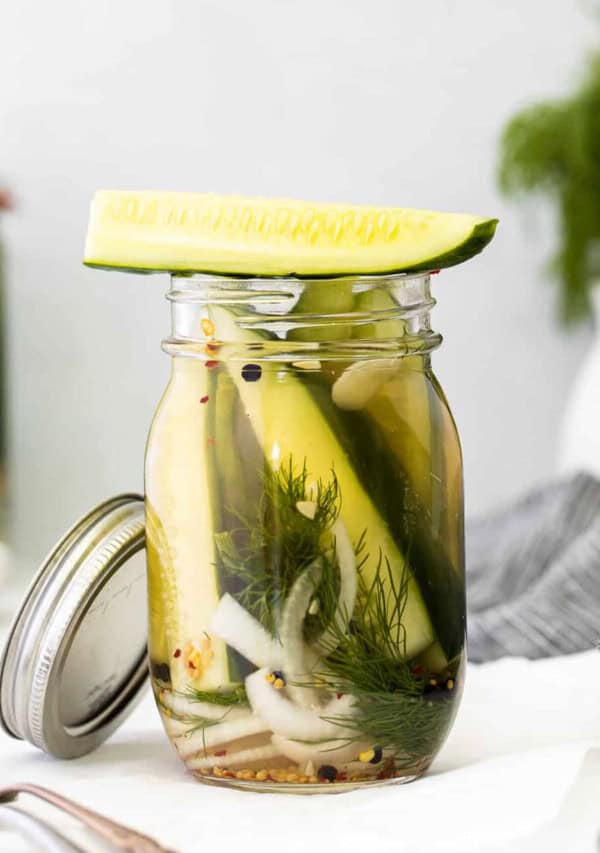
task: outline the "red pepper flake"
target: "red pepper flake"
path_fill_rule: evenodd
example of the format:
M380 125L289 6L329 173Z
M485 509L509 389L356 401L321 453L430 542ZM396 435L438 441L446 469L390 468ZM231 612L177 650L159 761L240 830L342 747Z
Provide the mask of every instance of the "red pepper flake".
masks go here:
M190 660L189 662L188 660L188 667L191 669L195 670L196 668L195 664Z
M342 693L338 693L337 692L336 697L338 700L340 699L345 695Z
M430 275L432 275L439 274L441 271L441 269L438 269L430 271Z
M388 759L376 777L379 780L390 778L395 773L395 767L393 759Z
M199 401L202 404L204 404L208 402L209 398L209 396L207 395L202 396Z
M226 755L227 754L227 750L226 749L222 749L215 752L214 751L214 756L217 757L221 757Z
M208 438L207 441L208 444L214 444L215 442L215 438Z
M422 674L423 674L424 670L422 666L419 665L412 667L411 672L412 674L418 676Z
M346 773L339 773L337 777L336 781L341 782L347 781L347 777L348 778Z
M219 362L218 360L207 360L205 363L205 367L209 369L213 368L217 366L218 366Z
M178 658L181 656L182 652L180 648L177 648L174 653L173 656L174 658Z
M222 343L214 341L210 341L205 344L205 352L208 354L212 354L217 353Z

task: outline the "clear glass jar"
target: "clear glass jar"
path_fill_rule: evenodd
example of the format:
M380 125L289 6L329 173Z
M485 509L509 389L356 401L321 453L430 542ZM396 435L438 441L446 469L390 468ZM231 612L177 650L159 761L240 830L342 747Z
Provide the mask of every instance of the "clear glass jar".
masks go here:
M325 279L251 279L196 275L171 278L172 334L162 345L172 359L171 377L152 424L146 456L146 484L150 625L149 645L153 687L166 732L189 769L205 782L264 790L318 792L413 780L425 771L448 734L462 690L465 626L462 470L458 436L448 405L430 366L430 354L442 341L430 328L430 276L426 274Z

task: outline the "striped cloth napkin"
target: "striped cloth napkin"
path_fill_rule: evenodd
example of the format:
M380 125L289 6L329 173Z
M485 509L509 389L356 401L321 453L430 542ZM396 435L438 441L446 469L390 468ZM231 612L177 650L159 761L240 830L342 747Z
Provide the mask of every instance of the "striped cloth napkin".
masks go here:
M467 524L467 592L469 616L469 658L476 662L494 660L508 655L533 659L578 652L600 646L600 481L585 473L581 473L537 489L506 509Z

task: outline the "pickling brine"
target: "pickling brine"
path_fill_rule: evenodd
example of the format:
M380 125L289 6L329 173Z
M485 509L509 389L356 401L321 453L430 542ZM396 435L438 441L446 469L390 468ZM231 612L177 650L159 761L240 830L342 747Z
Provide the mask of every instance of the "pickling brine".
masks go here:
M349 276L336 279L251 279L193 275L172 278L173 335L163 345L172 358L171 378L154 419L147 449L146 500L150 620L149 650L153 688L165 730L186 766L204 781L266 790L334 790L415 779L428 767L448 734L462 690L465 626L462 470L460 448L453 418L431 369L430 354L441 340L430 328L429 273L415 275Z

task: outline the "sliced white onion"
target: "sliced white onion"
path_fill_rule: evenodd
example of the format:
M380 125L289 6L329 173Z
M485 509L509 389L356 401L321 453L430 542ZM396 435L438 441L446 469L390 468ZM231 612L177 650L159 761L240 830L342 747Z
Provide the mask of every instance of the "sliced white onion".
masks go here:
M342 740L323 741L317 744L303 743L295 740L287 739L279 735L273 735L271 740L274 746L284 755L291 760L300 764L311 762L317 767L323 764L332 764L338 766L356 760L359 753L369 746L359 742L346 743Z
M339 518L330 529L335 539L335 549L340 572L340 590L335 612L332 621L335 630L331 627L325 630L311 648L316 657L330 654L337 646L336 638L347 629L355 607L358 583L355 552L345 526Z
M218 637L258 667L267 666L275 667L281 657L281 644L270 635L258 621L227 592L220 600L212 618L209 630Z
M352 697L346 696L331 701L318 713L296 705L265 680L269 669L261 669L247 677L245 684L249 701L255 713L274 733L289 738L301 740L315 740L351 737L355 732L325 720L321 716L351 715L353 701Z
M190 734L181 736L175 740L175 745L181 757L185 759L202 752L233 740L264 732L269 730L269 726L248 710L246 717L229 722L228 720L201 729L197 729Z
M184 735L189 730L191 726L190 722L183 722L179 720L170 718L166 714L162 713L161 717L164 727L170 739L174 739Z
M169 710L175 715L181 717L200 717L211 720L218 720L226 716L228 721L246 717L248 713L247 706L222 705L211 703L196 701L188 697L178 695L170 691L161 691L159 698L160 704Z
M264 746L245 749L219 756L211 755L203 757L197 757L189 759L186 763L188 768L192 770L209 768L214 767L229 767L239 765L248 765L253 762L260 761L266 761L280 756L282 752L273 744L269 744Z
M303 636L304 622L311 598L322 574L320 565L316 562L304 570L294 583L285 601L279 628L279 633L282 646L282 666L286 681L286 692L295 703L304 708L318 708L320 704L318 691L305 682L309 681L305 656L305 645Z

